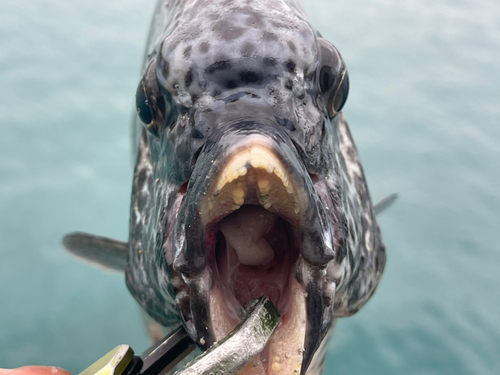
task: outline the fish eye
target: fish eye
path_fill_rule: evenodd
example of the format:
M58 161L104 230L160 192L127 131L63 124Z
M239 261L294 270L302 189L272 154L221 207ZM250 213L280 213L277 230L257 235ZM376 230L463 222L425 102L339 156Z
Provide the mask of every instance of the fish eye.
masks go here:
M137 88L136 95L136 106L138 115L140 119L143 123L146 126L150 125L153 119L152 111L149 105L148 99L146 95L145 88L142 79Z
M349 90L349 79L347 70L344 62L339 52L332 44L321 38L319 38L320 51L321 55L321 63L318 76L318 81L320 90L324 98L329 116L334 117L337 113L341 111L347 99Z
M166 108L164 95L160 92L156 78L156 60L153 60L148 67L137 88L136 95L136 107L138 116L145 127L153 136L158 136L161 130L164 126L164 116Z
M340 112L342 109L347 99L349 91L349 78L347 70L343 71L345 73L343 77L340 85L335 94L333 101L333 108L336 113Z

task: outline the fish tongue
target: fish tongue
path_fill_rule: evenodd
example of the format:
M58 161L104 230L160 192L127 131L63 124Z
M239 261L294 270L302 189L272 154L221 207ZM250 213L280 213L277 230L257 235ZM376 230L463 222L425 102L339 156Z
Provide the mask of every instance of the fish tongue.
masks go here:
M258 206L246 205L221 221L219 228L224 235L227 242L236 252L240 263L246 265L256 266L270 263L274 258L275 254L272 248L269 244L263 237L273 226L278 216Z

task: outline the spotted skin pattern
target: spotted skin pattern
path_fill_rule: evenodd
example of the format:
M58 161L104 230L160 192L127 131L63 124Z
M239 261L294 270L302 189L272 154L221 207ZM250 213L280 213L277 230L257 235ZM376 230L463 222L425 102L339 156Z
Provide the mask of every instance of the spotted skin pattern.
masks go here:
M144 76L154 80L166 99L162 107L165 119L155 132L147 131L139 119L135 119L134 129L137 156L134 174L130 219L129 256L126 271L126 282L131 293L150 316L167 329L179 323L182 314L189 315L190 306L185 302L195 299L181 274L174 269L173 263L186 239L176 233L176 223L183 221L186 209L183 194L187 182L197 177L192 175L197 156L204 155L206 142L216 136L224 123L229 125L242 120L269 121L289 137L299 158L311 176L317 201L324 206L333 239L335 258L323 269L319 285L326 310L318 313L329 315L321 343L306 374L320 374L336 318L353 315L369 300L379 282L385 265L385 250L356 148L342 113L329 117L318 85L318 72L321 66L319 41L322 37L307 21L299 5L292 0L159 0L155 10L144 59Z

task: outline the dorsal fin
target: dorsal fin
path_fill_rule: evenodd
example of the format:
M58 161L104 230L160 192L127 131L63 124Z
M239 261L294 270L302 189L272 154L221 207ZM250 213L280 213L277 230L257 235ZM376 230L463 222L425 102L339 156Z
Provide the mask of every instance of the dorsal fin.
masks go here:
M378 215L391 206L398 197L398 193L393 193L383 199L375 204L373 208L376 216L377 215Z
M63 244L67 251L79 258L94 265L117 271L124 271L126 265L128 254L128 243L108 238L81 232L75 232L66 235L63 239Z

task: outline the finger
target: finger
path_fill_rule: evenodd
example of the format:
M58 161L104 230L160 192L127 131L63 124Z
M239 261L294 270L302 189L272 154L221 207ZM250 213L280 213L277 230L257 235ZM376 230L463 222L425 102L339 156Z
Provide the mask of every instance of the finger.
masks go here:
M20 368L10 369L0 369L0 375L71 375L70 373L62 369L57 367L47 366L25 366Z

